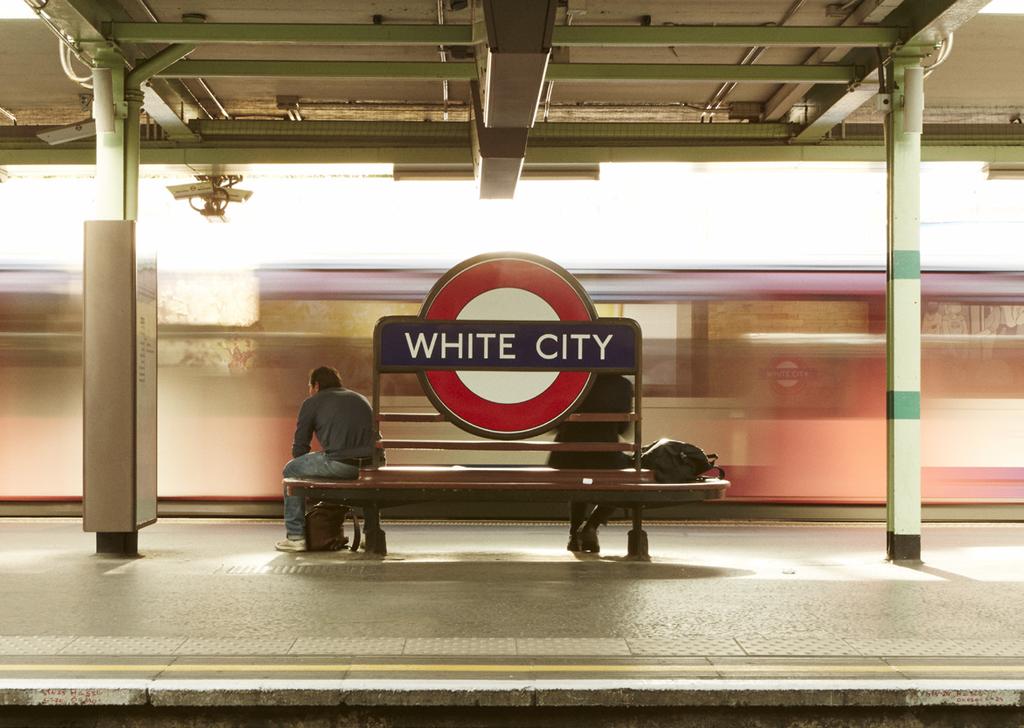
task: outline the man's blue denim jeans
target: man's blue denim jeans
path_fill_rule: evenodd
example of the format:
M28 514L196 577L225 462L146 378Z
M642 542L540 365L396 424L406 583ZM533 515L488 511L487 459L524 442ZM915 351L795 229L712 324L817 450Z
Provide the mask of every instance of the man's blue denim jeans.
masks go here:
M345 480L353 480L359 477L359 468L353 465L332 460L323 452L311 452L293 459L284 466L283 474L284 478L315 478ZM284 515L287 537L294 540L304 539L305 497L284 495Z

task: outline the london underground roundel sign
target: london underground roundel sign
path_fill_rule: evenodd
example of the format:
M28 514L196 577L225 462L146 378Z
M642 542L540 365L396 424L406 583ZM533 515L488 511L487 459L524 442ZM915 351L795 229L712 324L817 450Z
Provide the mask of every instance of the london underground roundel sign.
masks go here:
M596 371L633 372L637 365L639 332L636 323L627 319L599 319L590 298L571 274L547 259L520 253L501 253L470 258L448 271L431 289L418 317L388 317L380 321L375 338L380 371L417 371L428 397L452 422L472 433L496 439L518 439L532 436L553 428L582 402Z

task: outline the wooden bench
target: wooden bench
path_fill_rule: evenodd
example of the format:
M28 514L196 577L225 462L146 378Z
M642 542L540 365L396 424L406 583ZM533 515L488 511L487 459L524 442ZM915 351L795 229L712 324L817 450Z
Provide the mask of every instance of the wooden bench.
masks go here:
M694 483L656 484L649 470L561 470L539 467L384 466L380 468L363 470L358 480L348 481L286 479L284 483L290 495L304 495L311 503L321 500L341 503L363 509L366 551L383 556L387 553L386 536L381 524L381 511L386 508L425 502L581 502L625 508L630 514L633 522L627 541L627 555L633 559L649 559L648 534L643 530L642 517L644 509L677 505L722 498L729 482L718 478ZM569 532L572 540L581 524L570 519Z
M633 518L626 551L631 558L648 559L648 538L642 527L642 510L722 498L729 483L724 480L671 484L655 483L651 472L641 468L641 436L642 368L639 358L629 367L615 372L634 376L633 406L630 412L575 412L562 420L571 423L625 423L633 426L632 442L563 442L480 438L459 440L379 439L371 468L362 470L357 480L345 481L285 479L284 484L288 495L304 495L308 501L333 501L360 508L364 513L367 550L380 556L387 553L386 537L381 525L381 511L386 508L426 502L543 502L588 503L626 508ZM546 467L383 466L379 453L410 449L437 451L580 452L598 453L621 452L630 454L634 467L620 470L555 469ZM380 320L374 335L374 371L372 407L378 427L393 422L425 424L450 422L442 412L381 412L381 374L407 372L408 366L382 366L380 329L385 319ZM570 540L575 538L581 522L570 506ZM635 351L642 351L641 330L634 323Z

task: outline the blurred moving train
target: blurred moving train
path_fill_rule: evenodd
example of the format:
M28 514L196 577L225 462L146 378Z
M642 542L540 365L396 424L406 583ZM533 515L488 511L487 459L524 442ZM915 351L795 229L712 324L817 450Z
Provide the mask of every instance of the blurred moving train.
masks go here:
M728 499L755 503L878 504L885 499L885 275L878 269L574 271L604 314L637 318L644 330L644 434L647 441L663 435L692 442L719 453L733 483ZM387 269L293 269L278 267L236 273L162 273L160 281L159 400L159 490L162 499L211 500L222 504L279 499L281 467L288 457L295 416L310 368L326 362L339 368L347 386L368 394L372 383L371 333L378 316L414 312L441 270ZM922 335L922 418L923 497L926 503L1024 504L1024 273L929 271L923 277ZM0 273L0 501L72 501L81 497L81 276L73 270L10 266ZM382 379L382 396L388 410L430 410L414 376L392 375ZM416 430L424 425L397 424L385 429L385 437L465 435ZM392 463L437 462L437 455L402 450L389 456Z

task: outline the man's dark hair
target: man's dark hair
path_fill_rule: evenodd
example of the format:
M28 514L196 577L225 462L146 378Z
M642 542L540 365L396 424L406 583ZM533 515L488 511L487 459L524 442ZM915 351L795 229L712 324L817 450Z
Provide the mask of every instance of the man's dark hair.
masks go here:
M309 377L309 382L310 386L319 385L319 390L324 390L330 388L342 387L340 376L337 370L333 368L325 366L321 366L311 371Z

